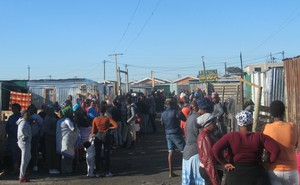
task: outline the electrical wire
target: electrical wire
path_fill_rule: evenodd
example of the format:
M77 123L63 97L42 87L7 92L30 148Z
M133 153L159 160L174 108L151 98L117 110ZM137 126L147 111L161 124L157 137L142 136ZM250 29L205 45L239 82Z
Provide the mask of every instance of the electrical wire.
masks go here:
M117 46L116 46L114 51L117 51L118 48L125 37L125 35L126 35L131 24L140 5L141 0L139 0L136 6L130 19L123 33L121 38L118 43Z
M299 9L299 7L297 7L281 24L267 37L264 41L254 48L251 52L253 52L257 50L259 48L265 44L270 40L277 34L279 33L284 29L291 23L300 15L300 10L297 14L297 12Z
M130 43L125 50L125 54L128 50L140 36L148 24L158 8L162 0L159 0L154 8L154 9L144 24L139 31L136 36Z

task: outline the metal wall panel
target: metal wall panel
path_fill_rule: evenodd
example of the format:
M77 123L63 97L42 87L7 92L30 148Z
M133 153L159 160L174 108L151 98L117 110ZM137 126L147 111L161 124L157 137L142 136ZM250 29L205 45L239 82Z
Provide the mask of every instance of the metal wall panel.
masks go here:
M300 124L300 98L299 94L300 90L300 56L296 58L288 59L284 60L285 79L286 89L286 95L285 97L287 109L286 114L287 112L287 121L293 122L297 124Z
M35 88L29 87L29 91L32 95L32 104L33 104L38 108L42 107L41 106L44 102L44 88Z
M285 101L284 98L284 68L279 68L273 68L271 72L272 78L271 88L270 95L270 101L269 103L273 102L271 101L279 100L284 102Z

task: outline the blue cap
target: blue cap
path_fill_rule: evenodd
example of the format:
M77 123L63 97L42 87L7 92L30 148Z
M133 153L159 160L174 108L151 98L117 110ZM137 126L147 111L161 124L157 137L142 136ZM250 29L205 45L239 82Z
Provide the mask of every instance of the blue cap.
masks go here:
M197 102L198 107L199 109L203 109L207 112L212 112L214 108L214 106L212 102L208 99L206 98L204 98L198 101Z

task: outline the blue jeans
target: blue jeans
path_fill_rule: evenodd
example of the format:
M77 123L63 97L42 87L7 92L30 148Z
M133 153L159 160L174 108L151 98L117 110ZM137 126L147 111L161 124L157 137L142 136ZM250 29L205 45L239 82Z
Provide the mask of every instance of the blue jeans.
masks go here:
M182 152L183 152L185 145L185 141L182 134L167 134L166 137L167 141L168 149L169 152L173 152L176 148L176 147Z
M271 171L267 172L269 173L270 180L272 185L298 185L299 182L298 171L296 170L292 171Z

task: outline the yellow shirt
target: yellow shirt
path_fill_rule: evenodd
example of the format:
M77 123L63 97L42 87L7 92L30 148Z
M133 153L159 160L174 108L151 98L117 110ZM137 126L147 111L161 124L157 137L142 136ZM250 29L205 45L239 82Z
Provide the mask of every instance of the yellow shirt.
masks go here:
M278 158L275 162L271 164L269 169L271 170L278 171L286 171L297 170L296 148L297 143L298 139L298 129L296 124L281 121L277 121L271 124L267 124L263 132L266 136L267 135L273 139L278 143L280 150L280 154Z

